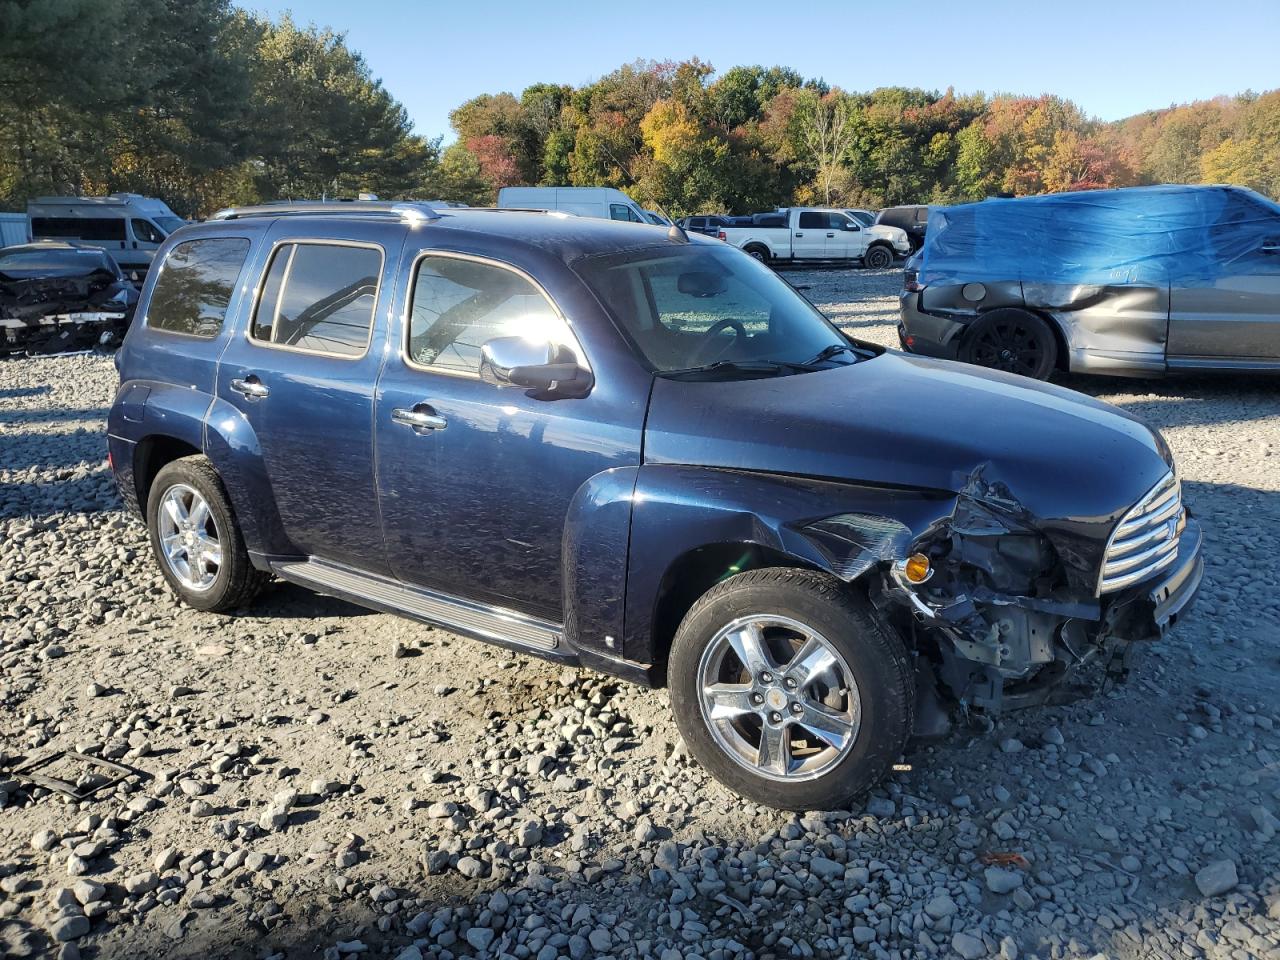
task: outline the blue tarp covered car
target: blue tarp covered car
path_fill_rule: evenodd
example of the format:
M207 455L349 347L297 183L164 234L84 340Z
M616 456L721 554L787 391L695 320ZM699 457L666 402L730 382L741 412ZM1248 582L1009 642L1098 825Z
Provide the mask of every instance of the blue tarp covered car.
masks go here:
M908 351L966 361L1043 379L1060 370L1142 376L1183 368L1280 369L1280 205L1249 189L1220 186L1155 186L993 200L931 209L926 244L908 271L901 300L900 338Z

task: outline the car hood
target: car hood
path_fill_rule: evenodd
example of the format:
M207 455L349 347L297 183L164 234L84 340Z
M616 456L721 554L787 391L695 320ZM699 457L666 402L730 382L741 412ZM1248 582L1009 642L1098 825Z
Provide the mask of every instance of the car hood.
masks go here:
M656 378L645 433L645 463L690 465L811 477L875 486L959 492L980 475L985 486L1000 485L1040 523L1104 537L1116 519L1154 485L1172 465L1165 443L1145 425L1114 407L1075 392L1017 376L888 351L870 360L818 372L738 381L690 381Z
M884 239L894 245L901 246L908 242L906 231L901 228L877 224L865 228L870 236Z

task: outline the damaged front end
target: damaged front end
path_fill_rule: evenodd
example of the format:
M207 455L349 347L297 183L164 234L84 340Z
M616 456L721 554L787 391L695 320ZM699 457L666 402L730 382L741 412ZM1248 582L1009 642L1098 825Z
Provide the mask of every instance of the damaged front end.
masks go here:
M997 714L1006 709L1069 702L1095 692L1100 682L1124 680L1139 642L1159 637L1191 600L1200 579L1199 529L1180 552L1157 588L1139 585L1105 596L1094 590L1111 525L1106 525L1094 550L1086 539L1066 535L1032 514L1003 482L988 480L981 466L968 477L950 509L916 530L888 518L845 514L810 525L807 530L821 538L840 538L847 552L838 573L849 580L866 574L872 600L914 647L922 701L917 733L945 733L947 712Z

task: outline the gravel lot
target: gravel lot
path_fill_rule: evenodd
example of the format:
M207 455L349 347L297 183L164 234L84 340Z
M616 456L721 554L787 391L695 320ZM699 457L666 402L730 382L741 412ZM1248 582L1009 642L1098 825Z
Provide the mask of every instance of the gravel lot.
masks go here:
M245 616L219 617L177 607L163 587L138 522L122 512L105 465L104 420L116 379L109 357L0 360L0 771L67 749L119 760L141 773L79 804L0 775L0 956L171 957L594 957L728 960L741 957L1274 958L1280 955L1280 560L1280 395L1275 381L1234 378L1136 382L1070 378L1066 384L1114 402L1162 430L1176 452L1188 500L1207 530L1208 570L1196 614L1149 654L1126 686L1075 706L1020 714L909 755L910 768L848 811L797 817L747 805L712 782L684 756L662 694L551 665L277 584ZM854 335L891 344L899 272L792 272L789 279ZM49 771L76 779L90 768L65 758Z

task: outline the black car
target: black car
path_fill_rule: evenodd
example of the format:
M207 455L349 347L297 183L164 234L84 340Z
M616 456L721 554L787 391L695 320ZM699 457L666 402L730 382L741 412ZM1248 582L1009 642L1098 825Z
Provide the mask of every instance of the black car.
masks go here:
M730 223L730 218L719 215L701 215L679 219L676 224L687 231L699 233L710 236L716 236L718 231Z
M112 339L122 334L130 322L138 300L138 293L109 254L99 248L71 242L39 241L0 249L0 349L14 350L69 346L99 341L105 334Z
M918 251L923 245L927 227L929 209L927 205L907 205L886 208L877 215L875 223L900 228L907 233L912 252Z

